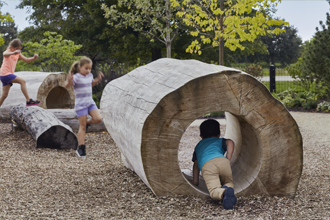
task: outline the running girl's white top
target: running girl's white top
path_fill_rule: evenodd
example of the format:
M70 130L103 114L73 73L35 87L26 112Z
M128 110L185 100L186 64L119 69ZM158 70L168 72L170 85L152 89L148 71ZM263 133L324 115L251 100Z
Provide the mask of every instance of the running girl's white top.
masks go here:
M89 74L85 76L79 73L77 73L73 75L73 86L75 94L75 111L80 110L86 108L88 108L90 105L95 104L93 99L92 96L92 87L93 77L92 73L89 73Z

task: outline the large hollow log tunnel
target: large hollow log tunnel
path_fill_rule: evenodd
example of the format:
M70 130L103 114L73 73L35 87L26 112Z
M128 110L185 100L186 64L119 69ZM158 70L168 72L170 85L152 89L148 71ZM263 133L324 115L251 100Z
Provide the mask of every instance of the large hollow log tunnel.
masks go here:
M25 80L28 91L30 97L41 101L41 104L38 106L46 109L71 109L74 107L74 103L75 97L73 88L64 89L65 82L67 78L67 74L59 72L31 72L26 71L22 72L15 72L15 75L19 76ZM14 84L11 88L8 96L0 108L0 117L5 119L9 119L9 113L11 108L17 105L25 102L25 98L22 92L19 84ZM0 86L0 96L2 92L2 83Z
M107 129L121 151L123 160L126 166L134 171L157 196L178 194L204 196L208 194L205 189L193 187L180 170L178 159L178 150L181 137L189 125L197 118L209 112L220 111L226 111L227 126L225 137L232 139L236 145L233 157L231 161L236 195L243 196L259 194L282 196L294 196L298 185L302 170L303 158L301 134L295 121L285 107L271 95L265 86L253 77L241 71L225 67L203 63L195 60L179 60L164 58L138 68L124 76L109 83L104 90L101 101L101 110Z

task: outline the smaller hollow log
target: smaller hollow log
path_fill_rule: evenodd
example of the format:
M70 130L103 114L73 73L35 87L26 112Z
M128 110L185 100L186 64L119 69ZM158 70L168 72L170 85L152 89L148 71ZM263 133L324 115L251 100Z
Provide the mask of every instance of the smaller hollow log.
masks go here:
M79 122L76 113L74 109L48 109L46 110L50 112L53 114L61 121L65 124L71 127L71 128L74 132L78 132L79 128ZM103 120L101 123L97 124L91 124L89 127L87 132L99 132L106 131L106 128L103 122ZM88 119L90 119L92 117L88 115Z
M72 87L68 88L65 88L65 83L68 74L59 72L31 72L26 71L22 72L15 72L14 74L19 77L25 80L27 89L30 97L37 100L41 101L39 107L46 109L71 109L74 107L75 99L74 91ZM10 118L9 113L11 108L22 103L24 104L26 100L22 92L19 84L14 83L12 87L10 88L10 92L8 96L0 107L0 117L2 120L6 120ZM0 95L2 95L2 85L0 82Z
M28 132L37 143L37 148L69 149L76 149L78 144L77 138L70 127L62 122L52 113L46 110L36 106L27 107L22 104L16 106L11 109L10 114L11 120Z

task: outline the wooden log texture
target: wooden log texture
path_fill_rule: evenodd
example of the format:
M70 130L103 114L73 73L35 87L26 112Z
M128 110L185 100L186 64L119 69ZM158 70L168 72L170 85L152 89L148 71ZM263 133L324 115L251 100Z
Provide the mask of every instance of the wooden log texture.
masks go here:
M37 143L37 148L43 148L66 149L76 149L78 145L78 141L76 136L68 125L66 125L56 118L56 116L50 112L44 109L37 106L26 107L23 103L12 108L10 112L10 116L13 121L29 133Z
M135 171L145 183L157 196L179 194L205 196L208 192L200 188L194 188L185 177L180 169L178 159L178 150L181 137L188 126L197 118L207 113L218 111L226 111L227 121L226 136L232 138L236 145L231 163L235 187L235 191L238 196L261 194L276 196L294 196L301 176L303 161L302 138L296 122L281 102L274 98L265 86L253 77L238 70L216 65L208 64L194 60L179 60L164 58L138 68L124 76L110 82L103 91L101 102L101 111L107 129L121 151L123 160L126 166Z
M64 85L67 78L67 74L58 72L57 73L51 72L27 72L15 72L15 75L24 79L25 80L28 91L30 97L41 101L39 107L47 109L58 108L66 108L71 109L74 107L74 103L75 97L73 88L65 89ZM22 103L25 104L26 102L25 98L22 92L19 84L14 83L11 88L8 96L0 108L0 118L5 119L10 119L9 113L12 107ZM2 85L0 82L0 96L2 93Z
M50 112L53 114L62 122L67 125L71 127L71 128L74 132L78 132L79 126L79 122L76 113L74 109L48 109L46 110ZM88 132L98 132L107 131L103 121L99 124L91 124L88 129ZM88 115L88 119L90 119L92 117Z

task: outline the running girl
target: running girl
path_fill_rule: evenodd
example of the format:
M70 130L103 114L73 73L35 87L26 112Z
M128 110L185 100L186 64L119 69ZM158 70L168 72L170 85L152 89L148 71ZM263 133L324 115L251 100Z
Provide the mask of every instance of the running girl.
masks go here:
M21 54L22 44L21 39L13 39L10 43L7 49L3 54L3 60L0 72L0 79L2 82L2 94L0 98L0 107L4 101L7 97L10 89L13 83L17 83L21 85L22 92L26 99L26 106L39 105L41 101L36 101L30 98L27 89L26 85L25 80L20 77L17 77L14 73L18 59L22 60L27 63L35 60L38 58L38 54L34 54L34 56L28 58Z
M96 85L101 81L104 76L102 72L99 72L97 78L93 79L93 76L91 72L92 66L92 62L88 57L83 57L78 61L74 62L71 67L69 75L65 85L66 88L73 86L75 94L75 109L79 122L79 128L77 136L79 145L76 152L79 157L86 157L85 135L90 124L97 124L102 122L102 118L100 113L92 97L92 87ZM87 120L87 114L91 115L92 119Z

